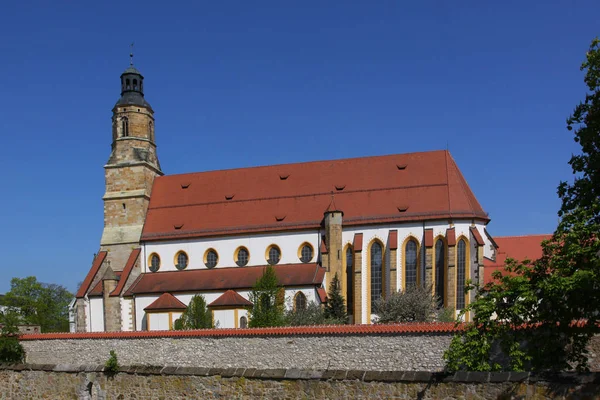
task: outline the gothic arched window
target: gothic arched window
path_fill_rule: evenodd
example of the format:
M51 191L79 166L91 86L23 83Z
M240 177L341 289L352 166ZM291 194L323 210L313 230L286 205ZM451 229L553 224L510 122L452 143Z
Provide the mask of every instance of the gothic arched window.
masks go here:
M405 252L404 256L405 264L405 287L413 286L417 285L418 279L418 246L416 240L410 239L405 246Z
M446 252L444 243L442 239L438 239L435 246L435 295L439 298L440 306L443 306L445 303L445 295L444 291L445 289L445 252Z
M383 289L383 246L377 241L372 243L370 250L370 287L371 291L370 295L371 301L371 312L374 312L375 308L375 304L381 297Z
M346 296L347 310L348 314L352 314L353 310L353 281L354 277L353 268L353 249L349 244L346 249L345 259L346 263Z
M465 307L465 295L464 291L466 278L466 273L467 255L466 242L464 239L460 239L457 245L457 274L456 301L456 308L460 310Z
M154 138L153 125L152 121L149 121L148 126L148 136L150 140L150 141L154 142Z
M297 292L294 298L294 309L297 311L306 310L307 304L307 299L303 292Z
M123 117L122 120L122 137L127 137L129 136L128 127L128 119L127 117Z

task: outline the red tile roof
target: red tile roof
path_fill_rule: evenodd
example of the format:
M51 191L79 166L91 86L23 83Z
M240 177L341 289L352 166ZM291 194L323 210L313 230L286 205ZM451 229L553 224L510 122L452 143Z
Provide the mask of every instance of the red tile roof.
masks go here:
M207 306L212 307L223 307L227 306L232 307L236 306L240 307L245 307L254 305L250 301L245 299L234 290L227 290L227 291Z
M476 227L470 227L470 231L474 238L478 246L483 246L485 243L480 233Z
M103 294L103 278L96 283L96 285L88 292L88 296L92 297L93 296L102 296ZM122 272L120 271L113 271L113 272L119 279L119 283Z
M397 230L390 230L389 235L388 241L389 243L389 249L394 250L396 250L398 247L398 234Z
M465 217L487 221L488 217L479 204L449 153L445 151L416 153L236 169L157 177L154 182L152 194L142 235L144 241L172 238L197 237L226 234L306 229L318 229L331 199L331 191L336 192L335 204L344 214L344 226L378 223ZM344 189L340 191L334 187L344 181ZM228 201L224 196L234 192L236 196ZM182 184L188 185L187 189L182 189ZM288 177L282 180L282 173Z
M361 233L355 233L353 241L353 251L358 252L362 251L363 239L363 234Z
M80 298L84 297L90 286L99 269L103 262L106 257L107 253L106 251L100 251L95 257L91 268L79 289L76 294L76 298Z
M446 237L448 246L455 246L456 244L456 239L455 228L448 228L446 231Z
M425 247L433 247L433 229L425 229L424 234L424 243Z
M148 273L142 274L125 293L125 297L135 294L174 292L191 292L209 290L250 289L262 275L264 270L265 266L257 266L255 267L224 267L212 269L205 269ZM301 264L286 264L273 266L279 282L282 286L309 286L322 284L325 273L325 269L313 263Z
M497 270L502 270L508 257L513 258L520 261L526 259L533 261L539 259L542 255L541 241L552 238L552 234L541 234L537 235L516 236L498 237L493 237L498 247L496 254L496 260L494 261L488 259L484 259L484 283L492 281L492 273Z
M69 333L26 334L19 337L20 340L45 340L68 339L109 339L132 338L161 338L184 337L222 337L241 336L250 337L273 336L288 336L343 335L412 334L445 333L451 334L460 330L463 326L453 323L406 323L402 324L347 325L328 325L285 327L262 328L226 329L210 329L175 331L146 331L112 332Z
M151 311L174 310L184 310L188 307L182 302L169 293L164 293L156 300L144 309L144 311Z
M142 249L138 248L132 251L129 257L125 267L116 288L110 294L110 296L120 296L122 291L137 260Z
M321 303L323 303L327 302L327 294L324 288L320 287L321 288L317 288L317 294L319 297Z

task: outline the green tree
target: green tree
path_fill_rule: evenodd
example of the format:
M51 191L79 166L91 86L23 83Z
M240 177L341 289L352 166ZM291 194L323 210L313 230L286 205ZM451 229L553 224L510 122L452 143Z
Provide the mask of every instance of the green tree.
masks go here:
M191 300L185 311L182 314L180 318L175 321L173 329L178 330L203 329L214 328L214 325L211 311L208 310L206 301L203 295L194 295Z
M263 274L257 281L253 287L249 297L253 305L249 311L249 327L264 327L281 326L285 324L284 301L284 290L279 284L273 267L269 265L264 269Z
M31 276L24 278L13 278L11 281L11 287L10 291L6 293L3 300L4 304L13 308L18 311L22 318L22 322L26 324L40 325L42 332L64 332L69 331L68 306L74 295L61 285L41 283L37 281L36 277Z
M19 333L18 329L18 325L20 322L20 317L16 310L11 308L7 308L0 312L0 324L2 327L0 334L0 362L8 362L12 363L21 362L24 360L25 352L22 346L19 342L18 337Z
M476 290L476 300L464 311L473 311L475 315L473 323L468 325L462 334L456 336L445 355L448 369L494 370L499 369L524 370L544 370L587 369L587 345L592 336L599 333L600 311L600 40L594 39L580 69L585 72L584 80L588 88L585 100L578 105L567 121L567 129L574 132L574 139L581 147L581 153L572 156L569 163L575 176L573 183L561 182L557 190L562 203L559 213L560 221L551 239L542 243L543 256L535 262L508 260L504 273L495 272L494 281L482 287L470 283L467 288ZM499 346L506 358L502 363L494 359L494 346ZM528 329L514 329L521 328L527 324Z
M382 298L376 302L375 307L376 313L379 318L377 323L426 322L433 321L436 316L438 300L432 293L432 286L424 287L417 285L408 286L405 291L399 291L391 293L388 297Z
M346 312L346 308L343 296L342 297L340 284L337 273L333 277L329 290L328 297L324 312L325 318L333 321L337 321L337 323L343 324L347 323L348 319Z

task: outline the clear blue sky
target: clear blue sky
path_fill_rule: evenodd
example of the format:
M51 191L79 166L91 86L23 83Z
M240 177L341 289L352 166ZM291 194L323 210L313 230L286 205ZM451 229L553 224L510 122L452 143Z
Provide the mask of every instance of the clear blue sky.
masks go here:
M280 163L409 152L449 148L481 204L493 219L487 228L495 236L552 232L556 225L559 203L555 189L560 180L572 178L566 161L577 148L565 126L565 119L586 92L579 67L592 38L600 34L600 1L422 1L283 1L137 2L50 2L42 1L4 2L0 14L0 190L0 293L8 290L10 278L34 275L42 282L59 283L73 291L89 270L93 254L98 251L103 222L104 165L110 153L111 109L119 96L119 75L128 65L129 42L135 41L135 64L145 76L145 95L156 111L156 129L161 165L167 174Z

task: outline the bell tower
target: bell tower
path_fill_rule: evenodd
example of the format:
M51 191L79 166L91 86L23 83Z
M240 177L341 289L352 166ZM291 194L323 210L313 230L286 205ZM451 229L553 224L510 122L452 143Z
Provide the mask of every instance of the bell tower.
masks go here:
M104 221L104 228L101 240L101 250L106 250L108 265L115 271L121 271L124 267L133 247L138 247L151 193L154 178L163 174L157 157L155 140L154 111L144 97L144 77L133 65L133 54L131 54L130 66L120 75L121 95L112 110L112 150L105 168Z

